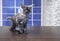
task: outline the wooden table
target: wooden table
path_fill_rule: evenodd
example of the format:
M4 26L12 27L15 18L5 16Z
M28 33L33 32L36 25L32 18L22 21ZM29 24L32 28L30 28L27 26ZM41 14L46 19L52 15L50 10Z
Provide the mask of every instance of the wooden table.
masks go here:
M9 27L0 27L0 41L60 41L60 27L55 26L57 27L55 27L51 26L53 27L46 26L48 27L28 27L28 29L27 33L17 35L13 33L12 34L9 30Z

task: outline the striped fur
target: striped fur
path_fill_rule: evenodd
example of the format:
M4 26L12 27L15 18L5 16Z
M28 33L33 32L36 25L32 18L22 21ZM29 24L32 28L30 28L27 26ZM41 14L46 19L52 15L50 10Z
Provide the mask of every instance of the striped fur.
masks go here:
M23 14L19 13L11 18L10 18L12 21L12 25L10 29L10 31L14 31L17 25L18 22L19 24L18 19L23 21L19 22L23 25L23 28L26 28L27 23L29 18L29 14L31 10L31 8L32 7L26 6L21 5L22 10L23 8L23 13L21 13Z

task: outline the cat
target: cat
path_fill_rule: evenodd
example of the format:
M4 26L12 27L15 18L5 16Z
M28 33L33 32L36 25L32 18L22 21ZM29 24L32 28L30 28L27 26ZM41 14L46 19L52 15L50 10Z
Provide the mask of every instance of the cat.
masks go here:
M12 30L12 33L15 29L17 25L18 23L19 25L19 23L23 25L23 28L26 28L27 23L29 19L29 15L31 11L32 5L26 6L22 4L21 5L22 10L23 8L23 13L19 13L11 18L7 18L10 19L11 19L12 23L12 25L10 29L11 32Z

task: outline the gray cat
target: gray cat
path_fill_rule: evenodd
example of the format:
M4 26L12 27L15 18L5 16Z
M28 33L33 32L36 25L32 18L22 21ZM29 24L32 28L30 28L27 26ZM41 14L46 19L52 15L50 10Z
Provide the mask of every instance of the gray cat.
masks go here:
M32 6L33 5L27 6L26 6L22 4L21 5L22 10L23 8L23 13L19 13L11 18L7 18L10 19L11 19L12 23L12 25L10 29L10 31L14 32L15 31L17 33L24 33L24 29L26 28L28 20L29 20L29 14L31 10Z

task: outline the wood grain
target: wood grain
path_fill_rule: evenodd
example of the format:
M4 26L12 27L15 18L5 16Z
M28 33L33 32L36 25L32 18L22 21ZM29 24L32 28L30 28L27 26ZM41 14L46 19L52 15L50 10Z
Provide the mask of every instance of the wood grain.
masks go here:
M27 33L17 35L13 33L12 34L9 30L10 27L0 27L0 41L60 41L60 27L56 27L50 26L52 27L46 26L48 27L28 27Z

